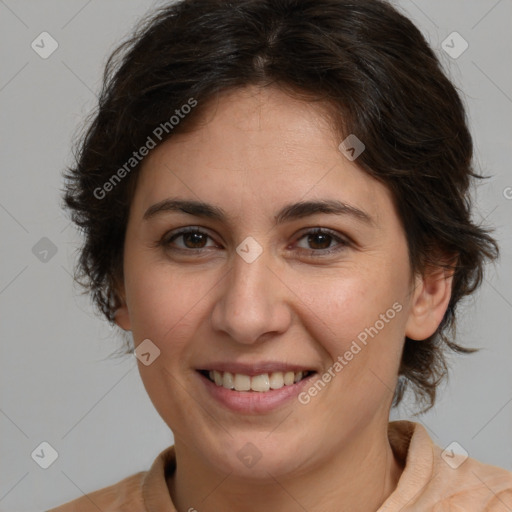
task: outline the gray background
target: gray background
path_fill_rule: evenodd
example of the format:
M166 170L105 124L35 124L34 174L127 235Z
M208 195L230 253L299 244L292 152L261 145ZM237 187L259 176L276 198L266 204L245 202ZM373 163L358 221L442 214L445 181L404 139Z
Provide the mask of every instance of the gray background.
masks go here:
M61 172L71 161L72 140L85 116L94 107L105 59L143 14L161 2L126 0L17 0L0 0L0 43L1 163L0 218L2 236L0 275L1 395L0 510L8 512L42 510L111 484L137 471L148 469L155 456L172 442L172 434L154 409L142 386L133 355L123 360L108 357L122 343L116 331L94 313L88 297L80 295L70 276L81 238L60 209ZM512 290L512 246L510 225L512 200L511 144L512 124L512 29L512 1L442 0L402 0L396 4L417 23L439 55L451 77L464 93L476 146L476 165L492 178L478 188L476 217L494 225L503 252L499 264L489 267L485 283L474 299L465 304L459 326L459 342L484 349L476 355L452 358L452 374L433 411L412 419L413 405L408 402L391 416L423 422L436 443L444 447L455 440L476 459L512 470ZM58 451L58 459L47 469L40 468L30 456L43 440L48 442ZM42 31L48 31L60 46L48 59L42 59L30 46ZM469 43L469 48L456 60L446 54L440 44L455 30ZM45 236L58 250L41 261L32 249Z

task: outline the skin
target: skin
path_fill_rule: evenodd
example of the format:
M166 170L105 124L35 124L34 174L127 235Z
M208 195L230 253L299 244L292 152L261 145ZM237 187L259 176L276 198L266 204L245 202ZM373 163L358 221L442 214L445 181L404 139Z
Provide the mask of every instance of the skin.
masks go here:
M122 295L126 303L117 311L117 325L132 332L136 346L148 337L161 352L149 367L138 362L142 381L157 411L174 433L178 469L168 480L168 489L179 512L194 508L201 512L220 510L261 511L375 511L395 489L403 467L393 455L386 431L405 335L419 341L433 334L441 321L450 299L451 277L439 271L413 277L408 259L407 241L388 189L344 157L338 149L340 141L327 121L321 106L294 99L275 87L249 87L225 93L203 115L204 122L157 147L145 158L131 207L126 233ZM361 333L397 302L403 307L306 406L295 400L267 414L244 414L231 411L212 400L195 370L213 361L253 362L263 360L288 362L313 368L323 375ZM339 199L369 214L374 224L365 223L352 216L319 213L273 226L273 216L285 204L318 199ZM143 220L145 210L168 197L205 201L225 210L229 220L223 222L179 212L165 212ZM256 239L264 252L249 264L235 250L248 235ZM198 240L180 236L166 246L157 244L165 235L188 226L198 227L207 235ZM261 452L261 459L250 468L241 463L236 453L249 441ZM335 239L304 236L310 228L325 228L349 243L342 245ZM336 246L341 250L317 256Z

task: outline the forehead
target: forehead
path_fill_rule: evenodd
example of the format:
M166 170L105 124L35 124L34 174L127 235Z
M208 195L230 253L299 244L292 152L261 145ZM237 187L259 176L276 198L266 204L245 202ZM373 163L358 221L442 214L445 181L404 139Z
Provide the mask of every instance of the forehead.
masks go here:
M360 203L375 219L380 216L382 207L391 205L391 195L386 187L363 171L353 162L344 157L338 148L340 138L333 127L326 106L294 99L280 89L248 87L236 90L220 96L201 111L199 122L194 122L193 129L173 136L150 153L143 163L137 186L133 207L140 211L172 194L206 202L226 205L226 209L232 208L254 214L266 209L300 200L335 198L350 203Z

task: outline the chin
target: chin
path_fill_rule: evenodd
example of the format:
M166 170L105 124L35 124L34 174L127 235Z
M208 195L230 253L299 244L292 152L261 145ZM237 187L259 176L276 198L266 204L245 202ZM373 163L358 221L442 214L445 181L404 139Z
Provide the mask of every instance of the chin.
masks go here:
M289 474L305 464L303 450L297 448L295 443L284 444L281 439L271 439L272 434L269 435L269 431L264 431L251 436L246 435L229 437L227 447L212 455L214 464L221 472L242 478L248 478L266 480L274 476Z

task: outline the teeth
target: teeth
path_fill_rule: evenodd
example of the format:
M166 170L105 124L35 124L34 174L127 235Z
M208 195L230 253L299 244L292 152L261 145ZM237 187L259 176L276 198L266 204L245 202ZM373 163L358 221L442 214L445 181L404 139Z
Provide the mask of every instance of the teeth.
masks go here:
M234 389L237 391L249 391L251 388L251 377L246 375L240 374L235 374L234 377Z
M264 392L269 390L270 388L270 384L269 375L267 374L261 374L263 375L258 375L251 378L251 388L253 391Z
M246 391L265 392L271 389L279 389L284 386L288 386L298 382L307 376L310 372L295 372L291 371L287 372L274 372L270 374L267 373L258 375L252 377L244 374L233 374L229 372L221 372L214 370L209 372L209 377L217 386L221 386L227 389L233 389L237 391Z
M284 385L292 385L294 382L294 376L295 376L294 372L293 372L289 371L291 372L286 372L284 375Z
M279 389L285 385L284 376L282 372L275 372L270 375L269 384L271 389Z
M228 372L224 372L224 373L222 380L222 386L228 389L234 389L234 377L232 373Z
M214 380L217 385L218 386L224 385L223 384L223 378L221 374L219 372L215 371L214 372Z

